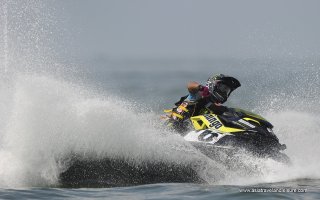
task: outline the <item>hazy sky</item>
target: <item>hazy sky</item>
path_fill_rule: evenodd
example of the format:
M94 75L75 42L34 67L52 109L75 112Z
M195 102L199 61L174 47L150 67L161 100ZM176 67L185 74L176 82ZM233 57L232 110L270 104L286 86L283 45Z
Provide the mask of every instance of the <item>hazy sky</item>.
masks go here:
M197 58L206 57L238 57L242 58L263 57L315 57L320 55L320 0L315 0L70 0L58 2L63 8L68 25L67 30L71 31L82 55L88 57L100 55L110 57L153 57L193 57Z

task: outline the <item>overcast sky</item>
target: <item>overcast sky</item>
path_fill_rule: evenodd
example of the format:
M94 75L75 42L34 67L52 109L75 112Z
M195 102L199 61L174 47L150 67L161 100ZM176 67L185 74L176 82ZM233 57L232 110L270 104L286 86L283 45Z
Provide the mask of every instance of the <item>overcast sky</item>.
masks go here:
M64 9L60 12L65 14L68 25L67 30L71 31L80 52L85 57L103 56L121 58L133 57L143 58L174 57L238 57L242 58L263 57L315 57L320 55L320 0L315 0L69 0L58 2Z

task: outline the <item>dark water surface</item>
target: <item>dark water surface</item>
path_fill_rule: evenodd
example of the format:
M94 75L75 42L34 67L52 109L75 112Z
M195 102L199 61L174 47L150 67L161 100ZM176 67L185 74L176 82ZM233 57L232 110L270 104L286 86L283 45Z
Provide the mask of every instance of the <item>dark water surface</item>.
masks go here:
M205 200L212 199L291 199L319 199L319 180L306 180L300 180L268 184L259 184L252 186L212 185L168 183L145 185L130 187L108 188L81 188L77 189L59 188L37 188L15 189L2 189L1 192L0 198L5 199L77 199L201 199ZM247 190L251 192L243 192ZM257 192L252 192L253 189Z

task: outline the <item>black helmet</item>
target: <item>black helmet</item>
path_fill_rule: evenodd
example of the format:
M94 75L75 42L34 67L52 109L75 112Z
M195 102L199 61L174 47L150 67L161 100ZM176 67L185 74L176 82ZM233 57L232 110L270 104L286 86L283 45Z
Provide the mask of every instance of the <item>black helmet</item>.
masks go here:
M208 88L211 95L210 96L210 100L214 102L222 103L226 102L228 98L232 91L241 86L240 82L236 79L235 78L226 76L222 74L218 74L208 78L206 85Z

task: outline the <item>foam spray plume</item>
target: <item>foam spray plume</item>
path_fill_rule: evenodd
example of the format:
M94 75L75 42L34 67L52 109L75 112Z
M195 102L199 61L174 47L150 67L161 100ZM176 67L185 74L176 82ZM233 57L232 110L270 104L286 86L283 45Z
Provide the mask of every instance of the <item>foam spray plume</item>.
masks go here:
M1 10L4 14L6 26L3 37L8 45L4 45L4 49L1 54L9 71L1 76L1 146L0 177L3 187L35 186L54 185L59 184L59 175L71 166L70 155L80 155L83 159L90 158L113 158L129 160L138 165L146 161L154 160L166 162L185 163L193 156L184 157L188 154L170 150L177 144L173 141L179 141L180 146L186 146L180 138L168 136L152 127L150 117L136 116L140 115L132 109L132 104L114 97L113 99L107 98L108 94L100 95L76 84L62 79L67 75L72 75L68 70L56 63L53 34L55 29L53 15L43 1L36 1L21 2L9 1L1 4ZM61 72L57 74L57 66Z
M138 164L147 161L157 161L186 163L192 159L192 154L186 154L171 150L177 144L182 144L179 138L163 136L150 125L146 117L140 116L134 112L123 102L112 99L105 99L82 97L78 95L77 87L43 76L36 76L19 76L13 93L13 106L5 132L2 138L1 163L1 171L0 176L3 184L11 186L33 186L58 184L59 174L69 167L68 157L75 153L85 158L114 158L131 160Z
M274 91L274 94L267 98L262 102L264 106L260 105L260 109L264 109L266 117L272 121L275 127L275 131L279 134L279 139L285 142L288 148L287 153L290 157L292 161L292 166L275 170L266 176L267 180L276 181L283 181L293 179L320 179L319 166L319 157L320 149L318 144L319 138L320 121L318 115L320 108L319 100L320 94L318 88L320 87L319 66L319 62L313 61L314 62L299 63L295 63L299 68L288 72L290 68L285 71L284 69L282 73L286 73L283 77L290 77L291 81L284 82L278 80L280 87ZM269 100L269 104L265 102Z

